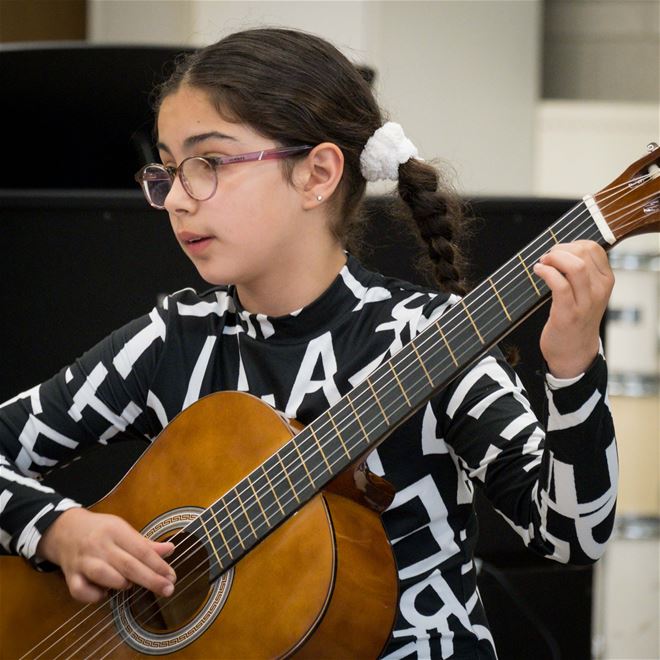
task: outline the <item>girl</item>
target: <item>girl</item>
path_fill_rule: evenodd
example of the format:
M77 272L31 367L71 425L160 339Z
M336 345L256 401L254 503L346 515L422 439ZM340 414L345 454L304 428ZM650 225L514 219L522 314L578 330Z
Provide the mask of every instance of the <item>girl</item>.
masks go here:
M437 171L421 159L398 125L385 123L366 82L336 49L319 38L291 30L261 29L236 33L186 58L160 90L157 106L157 145L162 163L144 166L138 177L150 205L167 210L176 239L205 279L216 287L201 295L187 289L174 294L151 313L118 330L54 378L4 404L0 412L2 547L39 565L49 561L61 567L74 599L98 601L108 590L139 584L164 597L174 592L176 576L166 560L173 544L148 541L120 518L90 512L42 485L35 477L89 443L110 441L120 431L152 440L175 415L202 396L218 390L246 390L303 423L309 423L457 301L463 291L453 242L460 206L442 188ZM616 458L612 423L606 400L606 369L599 348L599 325L614 281L605 255L594 242L557 245L533 267L554 297L540 345L547 364L548 434L534 418L516 376L495 350L440 393L367 458L370 468L393 484L397 494L382 518L397 561L400 609L384 657L495 657L495 652L477 589L473 558L477 528L472 502L476 482L531 549L560 562L589 563L599 558L613 523L616 482ZM398 192L426 247L438 288L431 290L367 272L352 255L366 180L398 179Z

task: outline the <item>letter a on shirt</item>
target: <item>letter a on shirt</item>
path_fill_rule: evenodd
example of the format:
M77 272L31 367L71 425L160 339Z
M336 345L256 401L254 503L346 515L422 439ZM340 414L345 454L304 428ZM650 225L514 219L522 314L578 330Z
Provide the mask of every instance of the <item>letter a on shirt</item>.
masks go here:
M322 389L329 404L333 406L341 397L334 381L334 376L337 372L337 363L334 351L330 332L327 332L309 342L303 359L298 371L285 412L289 418L295 418L299 407L306 395ZM324 380L312 380L312 376L319 360L320 356L324 376Z

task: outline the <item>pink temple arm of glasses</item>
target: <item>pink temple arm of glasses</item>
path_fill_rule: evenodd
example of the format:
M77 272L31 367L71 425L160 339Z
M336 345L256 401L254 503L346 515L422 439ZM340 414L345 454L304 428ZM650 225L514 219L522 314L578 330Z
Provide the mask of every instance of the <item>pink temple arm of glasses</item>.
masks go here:
M234 156L218 157L212 159L219 164L227 164L239 162L243 162L285 158L296 153L299 153L314 148L310 145L292 147L284 147L258 151Z

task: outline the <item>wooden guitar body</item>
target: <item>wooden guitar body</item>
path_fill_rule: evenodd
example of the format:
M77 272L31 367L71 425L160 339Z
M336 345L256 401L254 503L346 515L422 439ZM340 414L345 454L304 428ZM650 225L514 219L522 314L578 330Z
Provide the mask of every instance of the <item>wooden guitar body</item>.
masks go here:
M290 656L322 658L377 657L388 638L393 624L397 598L396 566L378 512L357 502L346 489L339 495L332 487L315 496L265 538L225 574L209 584L211 558L201 549L187 562L170 558L178 574L175 595L156 604L143 597L131 600L131 591L123 592L100 605L82 605L71 599L61 572L37 573L20 558L0 557L0 655L3 659L72 657L119 658L176 652L189 658L265 658ZM204 509L264 462L295 433L279 414L251 395L225 391L201 399L172 422L113 491L90 509L119 515L151 538L167 538L196 517L195 508Z

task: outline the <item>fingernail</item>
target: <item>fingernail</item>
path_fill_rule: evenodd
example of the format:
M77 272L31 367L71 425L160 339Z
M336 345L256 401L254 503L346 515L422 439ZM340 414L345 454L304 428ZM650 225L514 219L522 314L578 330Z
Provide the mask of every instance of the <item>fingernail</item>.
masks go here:
M170 579L172 583L176 582L176 575L173 571L168 574L168 579Z
M163 590L163 594L167 597L171 596L174 590L174 585L172 584L168 584Z

